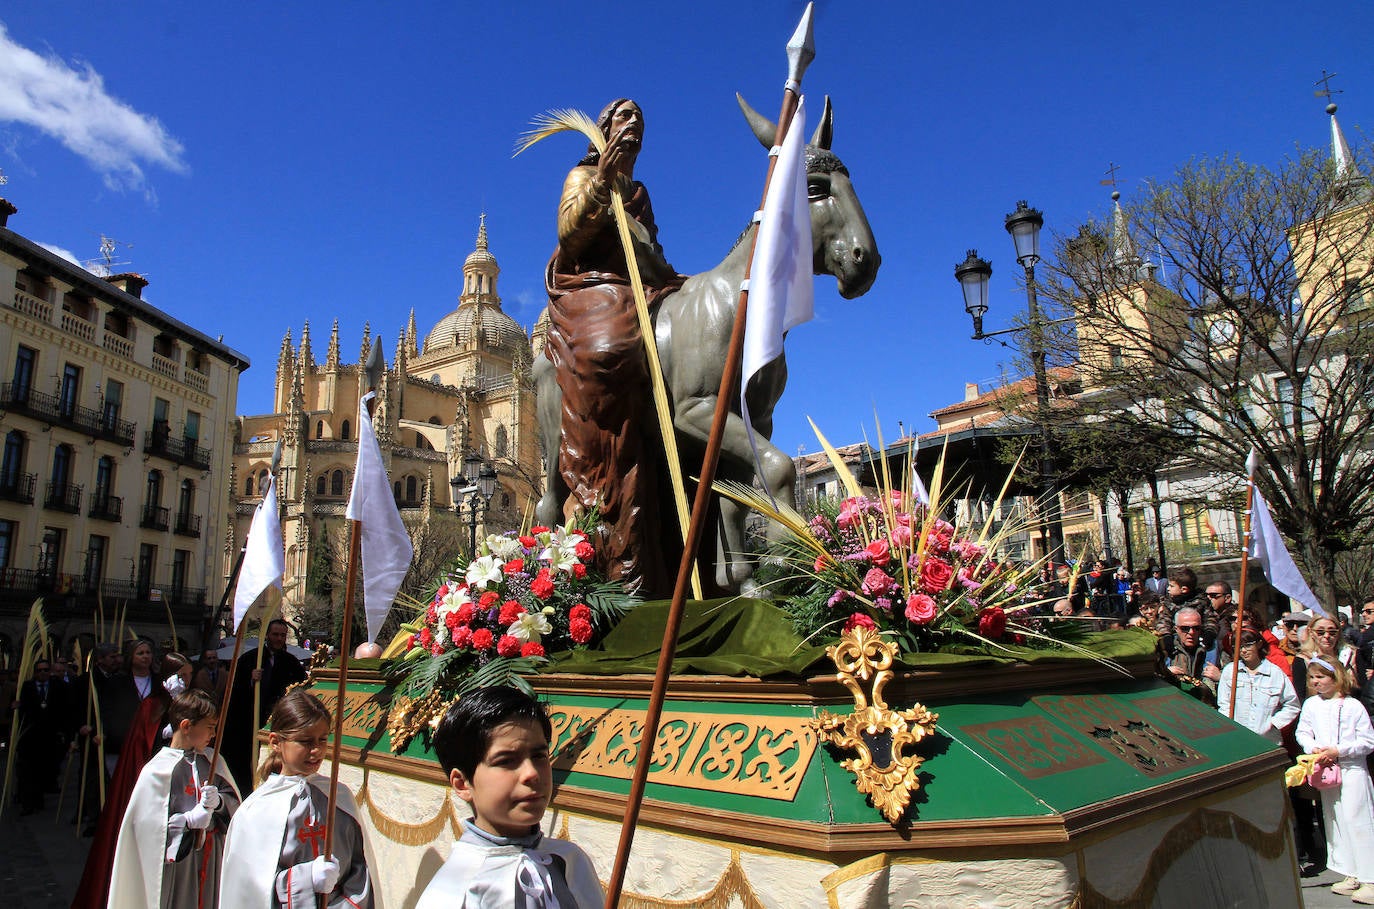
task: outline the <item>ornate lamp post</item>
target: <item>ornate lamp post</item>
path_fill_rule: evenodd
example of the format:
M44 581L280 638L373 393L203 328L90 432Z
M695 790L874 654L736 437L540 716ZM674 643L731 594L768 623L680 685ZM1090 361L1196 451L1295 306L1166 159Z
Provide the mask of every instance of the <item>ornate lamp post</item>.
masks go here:
M466 507L469 532L469 558L476 558L476 532L479 521L479 509L484 521L489 502L495 491L497 483L497 472L479 455L471 451L463 460L463 476L450 478L453 505L456 512Z
M1027 326L984 333L983 319L988 309L988 286L992 270L990 263L978 257L976 250L969 250L966 259L955 267L955 276L962 287L966 310L972 318L974 327L973 340L982 340L1000 335L1025 332L1024 343L1031 359L1036 397L1035 421L1038 431L1038 455L1041 491L1048 537L1049 558L1056 564L1064 563L1064 545L1059 493L1059 480L1053 457L1049 423L1049 384L1047 375L1044 333L1046 326L1063 320L1045 321L1038 305L1035 281L1035 266L1040 259L1039 237L1044 215L1021 200L1014 211L1006 216L1005 226L1013 241L1017 260L1024 268L1027 292Z

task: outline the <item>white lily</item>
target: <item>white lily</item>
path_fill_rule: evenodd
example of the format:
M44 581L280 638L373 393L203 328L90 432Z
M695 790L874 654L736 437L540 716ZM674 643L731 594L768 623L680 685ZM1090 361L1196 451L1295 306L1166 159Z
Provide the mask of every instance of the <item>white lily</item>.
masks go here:
M479 589L485 588L489 585L496 586L501 582L504 576L502 570L502 561L493 556L489 555L473 560L466 571L466 580L471 587Z
M541 613L532 613L526 612L519 617L508 629L507 633L523 643L539 641L542 635L547 634L551 631L552 627L548 619Z
M489 535L485 541L485 545L490 554L504 562L520 556L523 552L523 547L518 539L502 535Z

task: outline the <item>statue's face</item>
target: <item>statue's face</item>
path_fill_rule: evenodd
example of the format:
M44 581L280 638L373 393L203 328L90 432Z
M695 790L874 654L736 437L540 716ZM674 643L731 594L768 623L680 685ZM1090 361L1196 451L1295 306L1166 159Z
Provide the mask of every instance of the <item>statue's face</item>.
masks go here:
M626 101L619 106L612 115L610 123L610 134L613 135L622 130L624 135L635 139L637 145L642 144L644 128L642 110L632 101Z

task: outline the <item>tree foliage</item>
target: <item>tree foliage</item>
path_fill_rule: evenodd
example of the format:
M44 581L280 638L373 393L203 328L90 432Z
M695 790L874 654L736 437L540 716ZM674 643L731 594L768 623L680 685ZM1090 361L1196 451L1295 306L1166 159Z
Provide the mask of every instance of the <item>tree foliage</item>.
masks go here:
M1271 168L1227 157L1190 162L1167 180L1152 183L1110 223L1091 224L1060 243L1041 292L1076 315L1084 418L1128 419L1133 427L1153 427L1189 442L1178 451L1182 466L1241 484L1249 451L1259 453L1257 482L1319 596L1329 602L1335 591L1335 555L1374 540L1374 416L1368 403L1374 388L1374 288L1370 264L1374 246L1374 206L1368 186L1350 173L1338 174L1322 152L1310 151ZM1133 473L1139 465L1106 464L1106 474Z

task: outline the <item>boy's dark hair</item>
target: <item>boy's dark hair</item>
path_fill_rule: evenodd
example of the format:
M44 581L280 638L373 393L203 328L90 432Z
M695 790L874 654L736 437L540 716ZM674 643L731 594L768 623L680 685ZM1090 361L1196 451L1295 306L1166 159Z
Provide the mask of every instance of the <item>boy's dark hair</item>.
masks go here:
M433 738L433 749L446 776L458 768L469 781L489 748L493 731L503 725L524 720L537 722L547 740L552 741L551 724L542 704L529 695L511 686L493 686L478 689L465 695L448 709L438 725Z
M1171 571L1168 578L1191 593L1195 593L1197 586L1197 577L1195 572L1189 566L1181 566Z
M218 706L210 695L198 689L189 689L173 699L168 709L168 723L176 730L182 720L188 720L193 725L218 714Z

